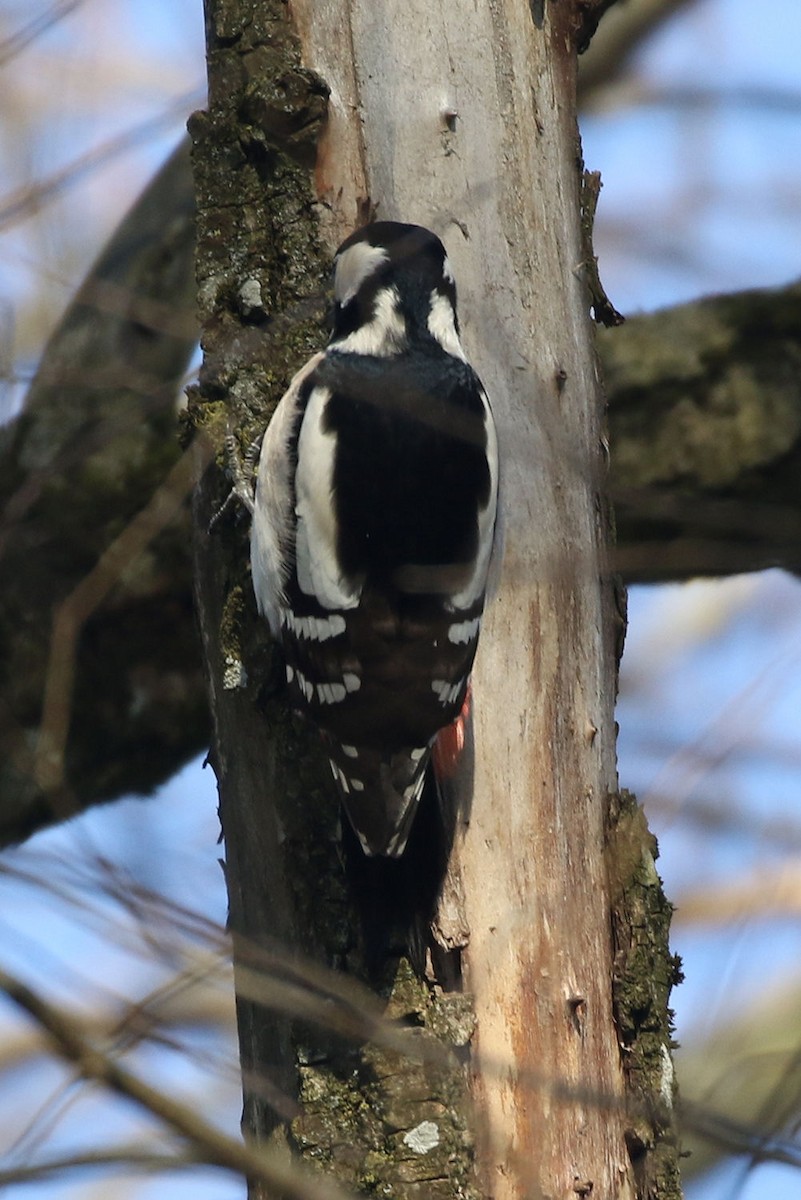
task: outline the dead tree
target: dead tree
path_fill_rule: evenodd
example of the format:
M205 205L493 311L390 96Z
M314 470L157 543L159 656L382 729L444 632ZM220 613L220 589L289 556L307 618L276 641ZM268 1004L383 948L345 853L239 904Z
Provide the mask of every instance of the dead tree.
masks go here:
M585 2L381 7L352 2L209 0L206 6L211 104L192 124L198 205L198 271L206 363L192 401L192 422L216 447L219 467L206 473L197 504L197 580L210 680L232 926L237 940L240 1026L248 1134L259 1141L283 1141L355 1189L402 1197L675 1196L678 1188L669 1113L673 1095L666 1004L672 969L665 947L666 918L652 864L652 845L635 807L616 793L613 706L621 619L609 568L602 402L593 348L586 279L592 248L582 236L581 159L575 116L576 53L602 6ZM323 342L321 297L336 242L371 215L428 224L444 239L459 282L466 342L493 398L503 455L504 543L500 590L488 617L475 673L475 764L470 813L458 830L423 979L397 953L387 952L382 977L387 1013L401 1022L401 1044L379 1045L301 1021L287 1009L294 980L286 949L359 978L365 969L339 847L336 806L313 735L289 714L249 592L245 530L233 520L209 538L208 519L224 494L223 443L231 427L243 446L262 428L292 373Z

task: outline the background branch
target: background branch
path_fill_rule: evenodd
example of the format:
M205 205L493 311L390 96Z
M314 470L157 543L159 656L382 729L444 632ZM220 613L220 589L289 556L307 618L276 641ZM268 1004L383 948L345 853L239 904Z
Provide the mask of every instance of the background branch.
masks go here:
M579 60L578 95L581 105L592 104L599 92L616 82L626 68L633 54L647 37L679 10L687 6L694 0L619 0L604 14L587 50Z
M697 575L727 575L779 566L796 573L801 565L801 517L797 482L801 465L801 283L781 289L759 290L715 297L629 320L621 330L598 332L609 405L612 491L617 519L617 567L627 582L678 580Z
M32 754L41 721L53 612L81 583L128 524L147 505L181 454L176 435L176 398L196 341L193 292L194 210L186 144L182 143L131 211L98 260L48 344L20 417L0 432L1 561L4 584L0 606L0 841L16 841L54 818L49 797L36 781ZM64 778L71 800L69 811L131 791L148 792L207 742L208 718L193 614L185 516L164 528L125 569L124 577L78 631L75 684L71 691Z
M22 416L0 433L0 480L5 503L0 544L5 583L0 602L0 662L0 845L18 840L65 813L130 792L147 793L208 745L209 719L192 606L186 508L125 571L125 580L80 630L60 812L36 781L32 750L41 720L53 612L93 569L123 528L144 508L178 457L174 404L197 336L193 308L193 202L187 151L182 143L120 226L46 348ZM630 319L620 328L597 332L609 404L612 491L617 514L617 568L628 583L730 574L778 566L797 572L801 555L801 517L796 486L801 439L801 283L787 287L718 297Z
M101 1083L136 1103L190 1143L198 1161L226 1168L276 1189L289 1200L348 1200L348 1194L342 1189L290 1164L284 1155L249 1146L227 1136L198 1116L191 1106L177 1101L156 1089L92 1045L64 1013L43 999L20 980L0 969L0 989L45 1030L61 1055L76 1065L84 1077Z

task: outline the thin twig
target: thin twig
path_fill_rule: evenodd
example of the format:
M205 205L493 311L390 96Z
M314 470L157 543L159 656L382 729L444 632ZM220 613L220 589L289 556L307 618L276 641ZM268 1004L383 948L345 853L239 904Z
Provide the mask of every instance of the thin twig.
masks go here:
M139 1146L122 1146L114 1150L84 1153L46 1159L37 1163L0 1170L0 1187L9 1186L13 1184L37 1182L49 1176L80 1168L103 1167L122 1167L130 1170L160 1172L183 1169L198 1164L198 1158L189 1154L181 1155L150 1152L143 1152Z
M207 1122L192 1109L151 1086L92 1045L83 1035L75 1023L12 974L0 969L0 989L47 1033L63 1057L76 1064L84 1078L100 1082L114 1092L131 1100L188 1140L199 1161L230 1170L251 1180L258 1180L291 1200L354 1200L353 1196L335 1184L312 1175L287 1160L286 1156L237 1142Z

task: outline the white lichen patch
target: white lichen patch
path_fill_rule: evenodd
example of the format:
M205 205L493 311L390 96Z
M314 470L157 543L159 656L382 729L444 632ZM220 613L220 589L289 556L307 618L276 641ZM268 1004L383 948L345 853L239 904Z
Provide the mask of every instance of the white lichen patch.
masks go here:
M674 1069L671 1055L668 1049L663 1043L660 1048L661 1052L662 1068L660 1074L660 1082L659 1087L660 1097L667 1108L672 1108L673 1100Z
M261 311L264 305L261 286L260 282L256 279L251 277L244 281L239 290L238 295L241 307L244 315L248 315L255 311Z
M228 654L225 659L225 666L223 676L223 687L227 690L234 690L240 688L245 687L247 683L247 675L243 664L240 659Z
M407 1132L403 1137L403 1141L413 1152L421 1155L426 1154L439 1145L440 1139L439 1129L435 1122L426 1120Z

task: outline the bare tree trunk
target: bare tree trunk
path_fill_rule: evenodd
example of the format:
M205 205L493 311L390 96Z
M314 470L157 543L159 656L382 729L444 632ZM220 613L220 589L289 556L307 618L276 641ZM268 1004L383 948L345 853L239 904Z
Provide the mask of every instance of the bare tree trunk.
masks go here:
M232 926L240 935L240 1021L249 1133L264 1140L299 1096L303 1108L291 1126L291 1142L326 1170L360 1189L400 1197L660 1196L677 1195L674 1150L651 1154L663 1132L649 1105L661 1086L663 1103L672 1101L665 989L648 991L647 1018L659 1041L644 1054L637 1006L626 1002L625 1044L638 1075L626 1074L615 1017L624 1015L614 984L651 969L668 978L664 927L649 944L650 960L635 960L627 931L654 880L647 833L616 796L613 712L618 622L606 556L608 524L603 496L602 411L582 269L579 142L575 122L575 47L583 4L453 3L441 9L419 0L394 8L348 0L295 0L292 5L207 2L211 113L194 121L199 208L199 282L206 327L204 369L193 418L221 444L227 398L230 418L247 441L308 351L322 342L314 302L328 253L366 214L427 224L443 237L456 270L467 347L492 396L502 441L505 540L500 591L487 620L475 673L476 745L472 808L459 833L448 875L450 909L435 924L450 975L437 977L436 953L424 982L388 952L384 975L388 1012L408 1020L409 1061L376 1046L348 1044L268 1013L246 989L249 967L274 939L359 976L364 966L338 847L334 799L318 774L316 743L287 716L248 593L244 537L230 526L211 541L202 533L220 481L207 477L199 500L199 597L210 669ZM301 318L290 336L273 313ZM327 92L327 120L315 149Z

